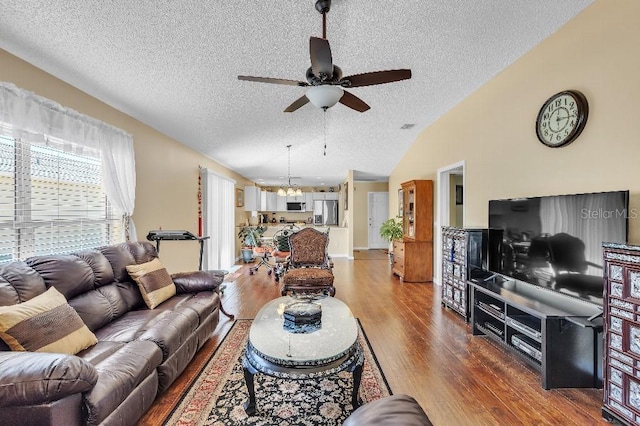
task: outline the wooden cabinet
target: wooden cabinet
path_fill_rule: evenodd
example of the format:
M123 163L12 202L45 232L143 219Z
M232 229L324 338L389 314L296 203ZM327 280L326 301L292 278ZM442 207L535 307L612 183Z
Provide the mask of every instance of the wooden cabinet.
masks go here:
M604 251L604 311L603 316L604 338L604 354L603 377L604 385L602 414L609 421L616 420L627 425L640 425L640 246L605 244Z
M403 237L404 241L433 241L433 181L429 180L413 180L401 184L403 201Z
M392 272L399 276L403 281L410 282L427 282L432 280L433 273L432 254L432 242L413 242L395 241L393 244L393 261Z
M433 273L433 182L429 180L413 180L401 184L402 188L403 222L403 242L394 242L393 249L394 260L392 271L404 281L411 282L432 282Z

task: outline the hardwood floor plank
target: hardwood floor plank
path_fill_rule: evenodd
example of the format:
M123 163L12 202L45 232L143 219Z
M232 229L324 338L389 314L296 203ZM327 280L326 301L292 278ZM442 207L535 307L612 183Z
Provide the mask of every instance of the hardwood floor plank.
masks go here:
M414 396L425 410L435 425L587 425L609 424L601 418L602 389L560 389L547 391L542 388L539 374L489 339L471 335L471 327L461 316L441 306L439 288L429 283L405 283L392 275L389 260L374 252L368 260L366 251L360 250L357 262L339 258L334 259L336 297L344 301L361 323L394 394L405 393ZM225 309L240 318L253 318L263 304L279 296L279 286L263 267L255 275L249 275L247 266L243 266L241 276L234 282L227 285L222 298ZM162 422L233 323L222 315L219 326L188 368L164 394L159 396L140 422L141 425L155 425Z

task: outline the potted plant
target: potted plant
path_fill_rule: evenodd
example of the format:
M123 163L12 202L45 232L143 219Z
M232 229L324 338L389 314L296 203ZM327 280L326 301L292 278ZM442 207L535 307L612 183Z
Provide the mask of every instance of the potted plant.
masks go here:
M262 226L242 226L238 232L238 236L242 242L242 258L245 264L253 260L253 251L254 247L261 247L261 242L260 238L266 230L266 227Z
M381 224L379 231L380 236L384 239L389 242L390 246L389 253L391 263L393 263L393 258L392 245L393 241L398 241L402 239L403 235L402 216L397 216L389 219Z

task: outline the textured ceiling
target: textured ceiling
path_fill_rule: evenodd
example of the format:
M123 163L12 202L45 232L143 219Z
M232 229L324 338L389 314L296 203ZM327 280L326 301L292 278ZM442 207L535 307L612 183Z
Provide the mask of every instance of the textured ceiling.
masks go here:
M171 1L167 0L0 0L0 47L219 162L246 177L266 185L281 185L287 173L287 145L291 143L291 182L304 186L335 185L345 180L350 169L363 181L387 178L419 133L434 121L588 6L594 0L400 0L396 1L334 0L327 18L327 36L332 49L334 63L347 75L387 69L411 68L413 79L395 83L349 89L372 107L362 114L339 104L324 113L309 104L290 114L282 111L305 92L305 88L239 81L237 75L265 76L304 81L309 62L309 36L322 36L322 16L314 9L314 0ZM408 123L416 125L407 131L400 128ZM326 138L326 157L322 152Z

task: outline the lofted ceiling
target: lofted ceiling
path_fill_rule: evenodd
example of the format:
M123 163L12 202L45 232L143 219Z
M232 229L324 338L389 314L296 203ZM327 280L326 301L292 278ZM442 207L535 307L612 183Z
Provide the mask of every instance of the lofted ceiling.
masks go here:
M339 104L325 111L308 104L290 114L282 111L306 92L304 87L257 83L237 80L239 74L306 81L305 73L309 65L309 36L322 37L322 16L314 8L315 0L245 0L239 1L171 0L0 0L0 47L262 185L279 185L287 181L287 145L291 144L291 182L303 186L334 186L344 181L351 169L358 180L386 180L419 133L425 128L588 6L594 0L400 0L394 1L334 0L327 16L327 35L335 63L348 75L380 70L411 68L412 79L393 83L348 89L372 107L362 114Z

